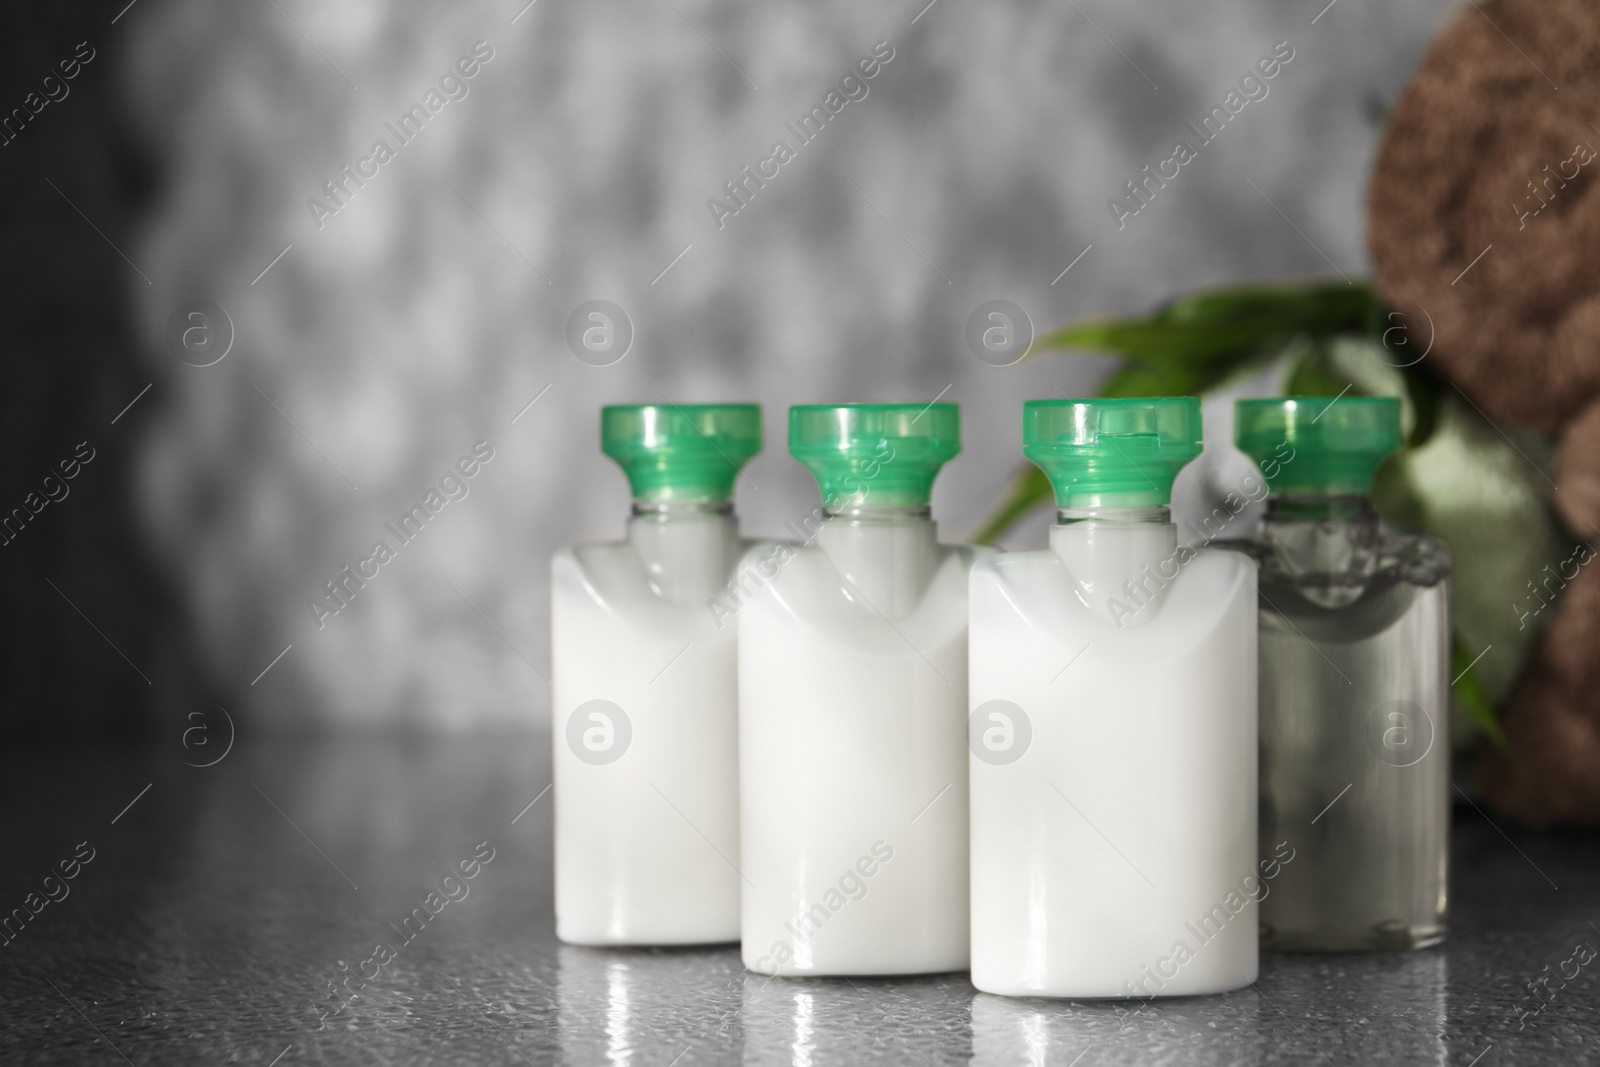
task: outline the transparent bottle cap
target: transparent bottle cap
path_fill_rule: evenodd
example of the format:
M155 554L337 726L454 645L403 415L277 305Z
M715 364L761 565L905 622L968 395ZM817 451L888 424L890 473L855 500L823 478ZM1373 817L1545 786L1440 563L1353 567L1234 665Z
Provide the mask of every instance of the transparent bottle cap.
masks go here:
M1023 453L1048 476L1060 507L1156 507L1170 504L1172 483L1180 469L1199 455L1202 447L1201 406L1195 397L1159 397L1151 398L1096 398L1029 401L1023 405Z
M961 451L959 406L947 403L921 404L886 404L803 405L790 408L789 437L790 453L814 474L827 510L857 507L919 507L929 503L932 484L942 466Z
M1337 397L1287 397L1240 399L1235 406L1235 443L1261 467L1272 493L1292 495L1368 495L1377 467L1402 444L1400 401L1394 397L1345 395Z
M628 477L634 499L658 502L712 502L731 498L739 469L762 449L761 410L758 404L683 404L607 405L601 411L601 450L620 465Z

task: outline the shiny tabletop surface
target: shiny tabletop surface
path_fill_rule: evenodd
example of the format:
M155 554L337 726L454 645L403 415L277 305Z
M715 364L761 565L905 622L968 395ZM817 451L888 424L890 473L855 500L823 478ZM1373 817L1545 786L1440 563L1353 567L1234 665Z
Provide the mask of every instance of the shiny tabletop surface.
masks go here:
M120 754L96 751L13 751L4 755L0 907L10 919L0 957L0 1063L603 1064L674 1067L702 1064L1451 1064L1600 1063L1600 850L1594 837L1497 828L1468 806L1455 813L1452 934L1444 946L1405 956L1265 957L1256 986L1222 996L1133 1004L1010 1000L977 993L962 974L891 980L769 980L743 971L733 946L688 950L595 950L560 945L552 934L549 751L543 736L461 740L358 738L293 743L242 739L221 757L223 739Z

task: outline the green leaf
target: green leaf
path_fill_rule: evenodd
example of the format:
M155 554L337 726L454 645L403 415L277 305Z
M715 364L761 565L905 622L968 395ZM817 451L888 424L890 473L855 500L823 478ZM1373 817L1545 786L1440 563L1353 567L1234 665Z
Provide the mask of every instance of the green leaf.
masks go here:
M1017 470L1004 495L982 527L969 538L971 544L991 545L1000 538L1018 519L1045 501L1054 499L1053 490L1043 471L1032 463L1026 463Z
M1436 375L1419 365L1404 368L1403 372L1406 388L1414 413L1414 422L1407 443L1408 447L1416 448L1427 442L1438 426L1440 405L1444 387Z
M1453 670L1459 673L1453 688L1454 702L1473 719L1496 745L1503 749L1507 747L1507 742L1493 707L1471 664L1471 655L1458 641L1453 647Z
M1325 337L1345 333L1371 334L1382 321L1382 305L1369 286L1338 283L1316 283L1297 286L1251 286L1209 291L1184 297L1143 318L1100 319L1070 325L1042 337L1034 346L1034 353L1063 348L1117 353L1132 361L1166 371L1197 364L1220 364L1231 367L1281 347L1297 336Z
M1193 368L1178 367L1165 369L1155 369L1139 364L1126 364L1106 378L1097 391L1098 396L1117 398L1148 396L1193 395L1204 376Z
M1352 387L1353 383L1329 367L1324 349L1320 346L1311 346L1307 352L1294 360L1284 384L1284 394L1291 396L1335 396Z
M1252 368L1270 362L1298 339L1320 348L1323 340L1342 335L1382 336L1385 308L1370 285L1319 281L1294 285L1249 285L1200 292L1176 299L1147 317L1098 319L1068 325L1037 340L1030 354L1062 349L1117 353L1129 361L1101 384L1099 396L1199 395ZM1050 496L1051 490L1042 475L1031 464L1021 469L974 539L985 544L999 538L1022 514Z
M1175 321L1260 321L1274 317L1310 328L1347 331L1368 329L1373 321L1381 321L1384 308L1369 285L1326 280L1306 283L1245 285L1202 291L1175 299L1160 312Z

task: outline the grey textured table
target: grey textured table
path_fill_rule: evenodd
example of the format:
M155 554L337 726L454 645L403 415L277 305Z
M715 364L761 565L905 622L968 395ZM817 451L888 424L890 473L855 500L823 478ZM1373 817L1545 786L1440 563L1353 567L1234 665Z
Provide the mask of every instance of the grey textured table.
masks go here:
M120 754L98 752L10 753L4 759L0 910L39 908L0 951L0 1063L272 1063L668 1064L1128 1064L1409 1063L1479 1065L1600 1062L1600 960L1578 963L1577 945L1600 946L1600 849L1594 836L1500 832L1469 808L1456 813L1452 935L1444 947L1406 956L1265 958L1257 987L1217 997L1131 1005L1013 1001L976 993L960 974L917 979L770 981L743 972L735 950L602 951L559 946L552 932L548 752L541 737L442 742L374 739L292 744L241 741L213 767L225 737L202 745ZM349 974L340 964L376 974L343 1009L328 990ZM470 880L442 880L485 841L494 855ZM432 902L439 914L399 931L405 916ZM368 963L379 940L395 947L392 959ZM44 880L65 861L76 878ZM1549 977L1541 995L1526 983Z

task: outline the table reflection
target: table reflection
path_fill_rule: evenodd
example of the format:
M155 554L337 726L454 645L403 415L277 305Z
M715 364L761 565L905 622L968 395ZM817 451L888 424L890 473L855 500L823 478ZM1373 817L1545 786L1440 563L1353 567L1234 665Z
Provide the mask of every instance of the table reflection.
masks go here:
M1445 1036L1449 1010L1449 958L1441 947L1413 953L1356 957L1330 957L1320 962L1318 977L1325 992L1312 1019L1317 1029L1328 1035L1328 1043L1317 1040L1327 1054L1337 1058L1337 1050L1384 1048L1395 1063L1445 1065L1451 1061ZM1311 957L1297 957L1296 962L1302 967Z
M972 1056L967 1009L971 989L963 976L890 978L782 979L746 973L742 984L743 1064L747 1067L819 1067L830 1064L966 1064Z
M1259 1001L1246 991L1218 998L1180 998L1143 1003L1136 1001L1056 1001L1011 999L981 993L974 995L971 1010L974 1067L1067 1065L1083 1060L1097 1064L1249 1064L1262 1062L1258 1039Z
M563 1063L578 1067L602 1064L617 1067L650 1067L680 1062L735 1062L738 1054L741 968L736 950L726 947L681 949L601 949L564 945L558 948L558 1031Z
M1310 1061L1358 1062L1375 1047L1385 1049L1396 1063L1447 1065L1447 1047L1444 1037L1448 1011L1448 958L1440 951L1398 955L1267 958L1261 980L1255 986L1214 997L1134 1001L1068 1001L1020 1000L975 993L970 1008L974 1067L1074 1064L1080 1056L1096 1065L1164 1063L1190 1065L1261 1064L1300 1054ZM1312 973L1320 995L1308 999L1303 989L1284 990L1277 975L1287 969Z

